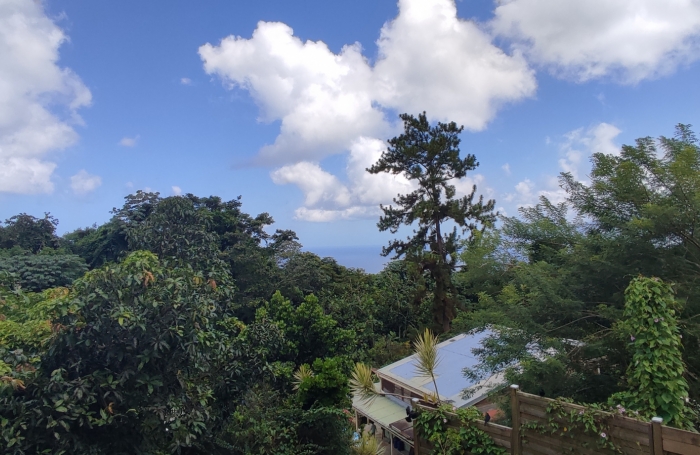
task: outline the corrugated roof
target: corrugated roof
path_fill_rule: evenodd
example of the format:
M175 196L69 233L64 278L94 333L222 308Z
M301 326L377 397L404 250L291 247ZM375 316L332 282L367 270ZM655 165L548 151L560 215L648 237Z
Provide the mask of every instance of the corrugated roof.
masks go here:
M488 329L481 332L459 335L443 342L438 345L438 356L440 360L436 372L436 383L441 399L449 401L458 408L479 401L494 386L499 382L500 377L493 377L479 383L474 383L465 377L463 372L464 368L473 368L479 364L479 359L474 355L473 350L480 347L483 340L493 334ZM435 392L435 387L430 377L420 376L416 369L417 359L415 354L378 370L379 374L399 381L424 392ZM474 387L480 388L470 399L462 399L462 391Z

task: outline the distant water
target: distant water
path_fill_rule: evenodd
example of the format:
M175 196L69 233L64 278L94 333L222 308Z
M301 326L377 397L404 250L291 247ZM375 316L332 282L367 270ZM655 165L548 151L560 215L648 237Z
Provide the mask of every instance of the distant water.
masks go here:
M381 256L382 245L377 246L330 247L314 247L304 248L304 250L314 253L321 257L332 257L340 264L347 267L360 268L369 273L379 273L390 259Z

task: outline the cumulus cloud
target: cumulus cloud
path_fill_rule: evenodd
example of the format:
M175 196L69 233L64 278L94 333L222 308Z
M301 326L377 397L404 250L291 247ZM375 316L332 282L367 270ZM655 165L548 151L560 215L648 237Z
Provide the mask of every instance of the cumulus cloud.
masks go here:
M63 32L45 13L40 2L29 0L6 0L0 3L0 192L27 194L53 192L51 177L56 164L48 159L50 153L71 146L79 139L73 127L82 122L77 112L79 108L90 105L91 95L78 76L69 69L58 66L59 48L68 39ZM66 112L62 116L56 112Z
M51 178L53 172L56 167L55 163L44 161L34 158L12 157L14 156L4 157L0 156L0 192L4 192L22 194L28 194L51 193L54 188Z
M381 104L401 111L415 113L424 110L435 119L454 121L472 130L482 130L494 116L499 106L505 102L518 100L535 94L536 84L533 72L518 51L509 56L491 42L491 38L473 22L459 19L454 0L399 0L399 15L383 27L378 41L379 57L374 69L375 81L375 97Z
M398 126L394 120L387 120L387 113L396 111L417 113L425 109L430 119L455 121L472 130L482 130L503 104L532 96L536 89L534 74L518 51L510 56L491 43L490 36L473 23L458 18L454 0L400 0L398 17L382 26L377 44L379 53L373 64L366 58L359 43L346 45L336 55L321 41L302 41L283 23L260 22L250 38L229 35L217 45L205 44L199 50L206 73L218 76L226 88L247 90L260 107L260 121L280 121L280 132L274 142L261 148L256 159L257 164L281 166L270 174L276 184L296 184L305 194L305 205L296 212L298 218L320 221L376 214L380 202L386 203L410 185L394 176L372 176L364 171L380 156L384 137L395 134ZM318 164L326 156L347 152L346 184Z
M92 192L102 184L102 180L100 176L90 174L84 169L71 177L71 187L75 195L84 195Z
M559 147L559 154L558 163L561 171L571 173L576 180L586 182L587 174L590 169L590 159L593 154L598 153L618 155L621 148L614 142L621 131L614 125L603 122L587 129L579 128L563 135ZM538 185L526 178L516 184L513 192L505 193L504 200L519 207L535 205L540 197L544 196L556 203L566 200L566 194L559 186L558 176L544 175Z
M126 147L135 147L140 137L141 136L137 135L133 137L124 137L119 141L119 145Z
M199 49L206 73L219 76L227 87L248 90L260 107L262 121L281 120L280 133L273 144L263 147L259 155L259 162L276 164L309 160L316 161L330 154L346 151L358 137L385 137L392 126L385 118L385 108L417 113L425 109L432 119L457 121L474 130L482 130L502 103L534 95L536 84L533 73L519 54L508 55L492 44L488 35L471 22L458 19L454 0L400 0L398 17L382 27L378 42L379 56L372 66L363 54L359 42L345 46L335 55L324 42L301 41L287 24L260 22L250 39L234 36L225 37L218 45L206 44Z
M302 41L293 35L293 29L282 23L260 22L250 39L231 36L224 38L217 47L207 43L199 49L206 73L219 75L228 88L238 87L248 90L260 107L262 121L281 120L280 133L274 143L260 149L260 161L267 163L293 162L306 159L317 160L327 155L345 151L357 136L384 134L387 130L383 112L374 106L371 94L372 72L357 43L343 47L339 54L333 54L323 42Z
M178 196L182 194L182 191L180 187L178 186L172 186L171 188L174 195Z
M581 81L607 76L611 76L623 82L632 83L670 73L680 65L696 60L700 54L700 3L694 0L511 0L503 0L495 10L495 17L490 25L495 34L513 39L515 49L522 50L528 58L549 68L557 75Z
M379 204L391 204L393 198L400 194L408 193L416 189L416 185L400 175L396 176L388 174L369 174L365 169L375 163L379 158L386 145L383 141L372 138L361 137L351 144L345 172L347 183L342 182L337 177L321 168L318 163L304 162L284 166L271 172L272 180L277 184L295 184L302 190L305 196L304 206L295 211L296 219L320 222L354 218L377 217L380 213ZM485 185L483 176L477 174L454 182L458 196L469 194L475 184L479 185L479 191L489 198L493 196L493 191Z
M581 128L572 131L564 135L564 140L560 145L560 153L562 156L559 160L559 165L563 172L569 172L578 180L582 180L585 178L584 173L588 171L590 158L592 154L598 153L619 155L620 148L614 141L621 131L613 125L604 122L585 130Z
M372 138L360 137L351 146L345 171L348 183L342 183L337 177L322 169L318 163L306 161L284 166L271 172L272 181L278 184L295 184L302 190L305 196L304 206L296 210L295 217L309 221L330 221L341 219L375 216L379 213L378 204L391 202L392 197L400 193L411 191L414 187L404 177L385 174L375 175L368 174L365 169L373 164L378 159L385 147L384 141Z

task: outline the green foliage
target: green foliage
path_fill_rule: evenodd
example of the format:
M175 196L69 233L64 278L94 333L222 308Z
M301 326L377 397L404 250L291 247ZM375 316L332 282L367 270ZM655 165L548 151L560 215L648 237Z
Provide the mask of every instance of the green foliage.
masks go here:
M600 280L598 287L602 290L608 288L607 283L615 284L616 298L621 308L623 301L622 291L632 275L656 276L665 281L674 283L679 300L685 302L678 315L684 345L696 346L700 339L700 325L698 319L693 317L700 312L700 295L697 283L697 272L700 265L700 234L696 228L698 214L700 210L700 146L690 125L678 124L673 138L661 137L656 141L651 137L639 138L634 145L624 145L619 155L594 154L590 186L584 186L565 174L562 181L578 214L592 219L600 236L608 240L606 249L601 254L600 276L613 278ZM700 398L700 349L687 349L683 353L687 367L691 398Z
M28 293L16 288L11 290L0 284L0 347L8 351L20 350L33 357L38 356L43 353L52 335L52 329L51 320L57 317L63 306L63 298L69 293L67 288L57 288L44 291L40 293Z
M401 174L406 178L417 182L418 188L409 194L397 196L394 200L395 206L381 206L383 213L378 224L379 230L397 233L401 226L417 224L414 235L406 240L393 240L383 250L383 255L387 256L393 253L395 258L405 257L416 265L420 274L428 272L434 283L433 296L433 308L434 322L446 332L455 315L456 295L451 276L456 264L456 255L459 242L457 226L464 232L474 233L481 227L492 224L495 220L493 212L495 201L484 202L482 195L475 202L476 185L469 194L458 199L453 181L464 177L479 165L473 154L460 159L459 135L463 129L452 122L448 124L440 123L431 127L424 112L416 118L408 114L401 115L404 125L404 134L389 140L389 147L375 164L366 171L375 174L385 172L395 175ZM442 233L443 225L448 220L457 224L451 232Z
M684 377L685 368L681 353L682 346L680 333L676 319L677 305L670 286L655 278L646 278L641 277L633 279L625 292L626 298L624 320L618 323L616 328L623 337L630 340L630 349L633 355L626 376L627 390L614 395L610 399L611 404L618 403L627 408L636 411L646 419L658 416L663 418L665 424L683 428L692 428L692 414L686 404L688 396L688 385Z
M466 453L490 455L503 455L507 453L505 449L498 447L490 436L472 423L483 420L483 415L478 409L471 407L454 410L450 405L444 405L434 409L422 409L414 424L421 436L436 446L433 453L444 455L456 455Z
M215 287L189 268L166 269L151 252L134 252L122 263L92 271L76 282L68 298L69 310L56 320L57 334L44 355L36 377L27 380L25 394L21 396L3 394L0 403L0 417L14 423L10 429L3 429L3 438L14 437L17 450L49 450L53 453L125 453L170 451L187 447L205 450L213 439L212 432L221 424L236 396L246 389L252 378L264 376L266 369L265 355L278 349L281 335L274 325L257 324L242 328L236 323L228 302L231 290L224 280Z
M64 234L60 241L61 247L66 250L81 257L88 265L91 269L99 267L109 262L116 262L121 259L128 251L128 244L124 227L118 220L114 219L101 226L81 229Z
M212 229L212 214L206 208L197 206L193 201L186 197L170 197L158 201L154 204L148 217L142 221L128 225L126 231L128 241L131 250L145 250L153 252L161 259L175 261L179 264L188 264L196 270L205 271L208 275L212 273L217 274L224 267L219 259L218 236Z
M308 409L313 406L320 407L335 407L346 408L350 407L348 379L351 363L347 358L337 357L331 358L317 358L311 367L312 375L306 377L299 384L297 390L297 395L304 409Z
M31 253L37 253L45 248L55 248L58 244L58 239L55 234L55 230L58 223L57 219L46 212L43 219L39 219L25 213L22 213L5 220L5 226L0 226L0 249L8 249L17 248L28 251Z
M15 283L28 291L37 292L50 288L70 285L76 279L82 276L88 268L83 259L77 255L67 254L56 254L54 255L21 255L9 257L0 257L0 272L7 272L13 274L16 278Z
M379 439L372 435L363 432L363 433L358 441L356 441L352 449L352 455L385 455L385 450L381 446Z
M319 358L348 355L354 352L354 335L351 331L337 327L337 322L331 317L325 314L317 298L312 295L306 297L303 303L295 307L290 300L284 298L280 292L276 292L266 306L258 310L257 320L272 320L285 333L286 353L283 359L293 361L298 364L310 363Z
M572 401L560 398L551 402L546 409L547 418L540 421L532 421L521 424L520 430L521 436L526 436L528 431L534 431L549 436L554 435L560 438L569 438L578 442L583 449L607 449L620 453L624 453L615 442L610 430L610 423L616 414L605 411L602 406L589 404L583 407L566 406ZM592 447L588 440L580 439L582 435L593 437L596 445ZM618 408L618 413L625 412L623 408Z
M347 415L338 408L330 407L314 407L306 410L301 408L296 400L264 387L257 387L246 393L242 405L238 407L231 417L223 435L219 441L219 445L228 449L230 453L236 455L265 454L296 455L349 455L351 431Z

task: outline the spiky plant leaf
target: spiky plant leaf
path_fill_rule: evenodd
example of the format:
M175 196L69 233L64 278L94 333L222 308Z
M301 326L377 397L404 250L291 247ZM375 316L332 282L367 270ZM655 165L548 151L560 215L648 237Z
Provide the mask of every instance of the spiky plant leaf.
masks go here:
M307 379L313 378L314 374L310 367L306 364L302 364L293 375L295 381L293 381L294 386L293 387L294 390L298 390L301 384Z
M415 367L419 375L426 377L433 377L436 369L440 362L437 349L438 339L429 329L426 329L424 333L418 337L414 344L415 353L418 361Z
M385 450L380 445L379 440L375 437L371 435L365 433L353 448L353 455L385 455Z
M359 362L356 363L350 378L350 388L353 395L367 402L372 401L375 397L379 395L375 388L370 366L369 366Z

